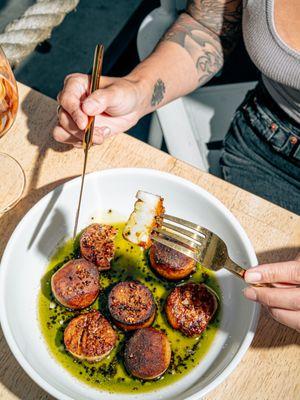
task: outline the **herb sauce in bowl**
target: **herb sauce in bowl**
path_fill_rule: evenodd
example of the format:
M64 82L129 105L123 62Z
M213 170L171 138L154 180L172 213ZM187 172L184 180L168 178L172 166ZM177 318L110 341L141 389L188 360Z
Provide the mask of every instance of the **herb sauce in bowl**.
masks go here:
M116 239L116 252L110 271L100 272L101 294L94 304L87 309L79 311L70 311L56 302L51 291L51 276L64 264L71 259L80 257L78 240L70 240L60 247L52 258L42 279L38 302L38 315L42 332L50 352L55 359L76 378L91 386L112 392L119 393L149 392L171 384L193 369L205 355L212 343L218 329L221 311L220 307L213 319L201 336L192 338L183 336L180 332L171 328L166 319L164 309L165 300L170 290L179 284L178 282L169 282L156 276L150 268L146 252L141 248L130 243L123 239L122 234L124 223L112 224L119 230ZM157 305L157 314L153 327L165 332L170 342L172 353L172 359L169 367L162 377L153 381L142 381L131 376L127 372L123 363L123 348L127 337L132 334L118 330L118 344L107 357L99 362L91 364L86 361L78 360L73 357L66 351L63 340L64 329L72 318L92 308L98 309L109 321L110 317L107 308L107 299L110 288L115 284L126 280L137 280L149 288L153 294ZM204 282L216 292L221 299L220 290L216 277L213 272L206 270L197 265L197 271L187 280L198 283Z

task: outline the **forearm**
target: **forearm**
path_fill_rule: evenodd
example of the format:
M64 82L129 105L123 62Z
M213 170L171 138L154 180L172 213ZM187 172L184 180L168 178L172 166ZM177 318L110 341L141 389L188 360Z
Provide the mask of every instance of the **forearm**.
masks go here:
M241 13L239 0L222 0L212 1L206 0L206 5L196 6L201 3L197 1L190 1L186 12L181 15L160 42L152 54L129 74L128 78L137 82L142 92L141 106L144 115L169 102L192 91L210 80L222 67L225 58L233 47L239 30Z
M174 43L163 41L158 46L152 54L144 61L137 66L130 74L127 78L136 81L142 96L142 100L141 104L144 114L151 112L169 102L194 90L198 84L198 76L192 60L183 48Z

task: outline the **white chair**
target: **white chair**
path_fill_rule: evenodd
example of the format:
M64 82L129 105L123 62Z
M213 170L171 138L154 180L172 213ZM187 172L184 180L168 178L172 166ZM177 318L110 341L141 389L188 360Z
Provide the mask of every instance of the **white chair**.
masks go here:
M178 99L164 106L155 112L152 117L148 142L154 146L160 149L164 138L170 154L192 165L220 176L219 162L220 150L209 150L211 142L222 141L227 131L234 113L248 91L254 87L257 82L246 82L248 83L231 84L207 87L198 89L190 95ZM154 10L145 18L139 29L137 40L138 53L141 60L148 56L164 33L177 17L178 11L184 9L186 1L166 0L161 0L161 7Z

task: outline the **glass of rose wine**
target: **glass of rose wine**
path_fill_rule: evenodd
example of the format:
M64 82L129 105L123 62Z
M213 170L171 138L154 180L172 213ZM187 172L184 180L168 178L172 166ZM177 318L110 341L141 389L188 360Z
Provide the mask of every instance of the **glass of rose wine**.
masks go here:
M25 174L19 162L9 154L0 151L0 214L2 214L9 210L18 203L23 193L25 185ZM8 61L0 46L0 140L7 133L14 123L17 113L19 100L18 95L18 91L16 81ZM9 141L7 141L8 147L9 145Z

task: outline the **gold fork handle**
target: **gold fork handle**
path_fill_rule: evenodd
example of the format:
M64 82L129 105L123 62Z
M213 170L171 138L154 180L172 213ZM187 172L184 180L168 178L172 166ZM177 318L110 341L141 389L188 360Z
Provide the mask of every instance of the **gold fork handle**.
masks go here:
M245 272L246 274L246 269L243 268L234 262L228 257L225 265L224 268L231 272L240 278L244 280ZM263 283L261 284L251 284L251 286L258 287L273 287L271 284L267 283Z
M246 269L245 269L241 267L237 264L234 262L228 257L225 264L224 268L231 272L240 278L244 280L245 272L246 274Z

